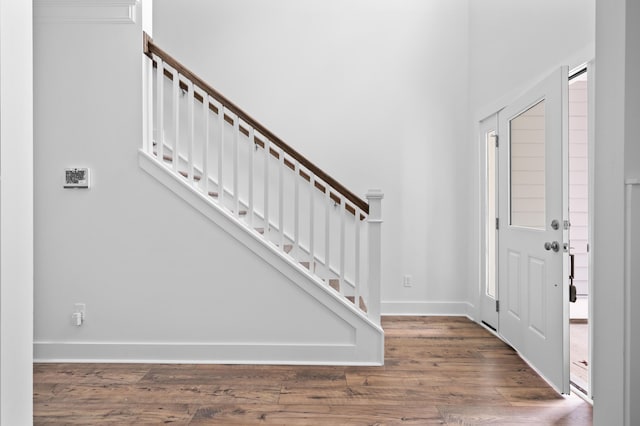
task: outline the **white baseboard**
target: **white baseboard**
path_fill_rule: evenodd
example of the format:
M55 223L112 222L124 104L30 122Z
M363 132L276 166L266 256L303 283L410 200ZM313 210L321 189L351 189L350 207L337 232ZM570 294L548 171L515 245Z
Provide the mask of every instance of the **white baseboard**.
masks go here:
M341 345L253 344L196 343L144 343L96 342L42 342L34 342L34 362L41 363L63 362L84 363L153 363L226 364L265 364L288 365L360 365L373 366L382 365L384 359L375 359L378 351L373 351L369 354L358 353L357 345Z
M401 301L399 302L381 302L381 309L382 315L390 316L393 315L403 315L407 316L411 315L420 316L463 316L472 317L473 309L473 305L467 302L443 302L409 301Z

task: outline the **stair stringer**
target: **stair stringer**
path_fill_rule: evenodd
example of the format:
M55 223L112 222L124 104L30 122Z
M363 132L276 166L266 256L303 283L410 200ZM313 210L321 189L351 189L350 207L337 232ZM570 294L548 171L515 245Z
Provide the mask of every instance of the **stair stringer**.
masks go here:
M220 359L211 359L211 353L207 352L206 359L189 359L192 362L250 363L289 364L344 365L382 365L384 361L384 332L381 327L370 320L360 309L293 259L280 251L271 243L262 238L259 233L210 200L207 196L191 186L186 178L175 173L143 150L139 150L139 164L142 169L239 242L264 261L283 275L331 313L353 329L353 339L349 344L327 345L283 345L283 347L247 345L243 352L241 345L235 345L231 359L224 349L215 351L220 355Z

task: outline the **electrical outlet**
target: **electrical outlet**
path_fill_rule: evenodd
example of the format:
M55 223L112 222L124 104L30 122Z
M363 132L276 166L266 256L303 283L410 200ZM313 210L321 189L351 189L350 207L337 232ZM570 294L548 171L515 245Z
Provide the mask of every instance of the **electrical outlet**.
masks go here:
M84 303L75 303L74 306L74 312L72 315L72 321L73 325L80 327L84 322L86 317L86 304Z
M410 275L405 275L403 279L403 283L404 287L412 287L412 276Z

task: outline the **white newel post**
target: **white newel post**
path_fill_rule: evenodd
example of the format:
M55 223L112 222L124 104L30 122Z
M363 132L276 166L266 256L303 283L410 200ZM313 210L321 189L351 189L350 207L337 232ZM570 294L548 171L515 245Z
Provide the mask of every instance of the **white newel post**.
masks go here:
M381 285L381 236L382 214L381 208L384 195L380 190L370 190L366 195L369 204L368 227L368 285L369 297L367 301L369 316L371 320L378 324L380 323L380 319L381 293L380 289Z
M153 116L153 60L146 55L142 55L143 65L143 85L142 89L143 99L143 151L153 156L153 127L154 123ZM152 0L143 0L140 5L142 18L141 22L143 33L147 33L145 37L152 37ZM156 141L160 139L156 136Z
M152 60L145 55L142 55L143 65L143 83L142 87L143 103L143 151L153 156L153 89L153 71Z

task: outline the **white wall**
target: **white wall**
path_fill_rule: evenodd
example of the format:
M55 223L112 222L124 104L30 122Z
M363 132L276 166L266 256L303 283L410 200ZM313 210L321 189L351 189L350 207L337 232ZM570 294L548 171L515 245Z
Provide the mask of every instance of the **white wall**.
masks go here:
M640 119L640 84L638 80L638 71L640 67L640 29L637 24L640 17L640 1L626 1L626 15L625 88L625 169L626 179L640 179ZM630 424L640 423L640 405L635 402L634 396L640 395L640 333L640 276L640 267L637 261L640 257L640 186L637 182L633 189L635 206L628 219L630 229L626 229L626 235L634 235L629 243L630 252L627 256L628 261L629 275L627 284L630 295L627 306L630 308L628 314L629 354L630 370L625 373L629 380L629 416Z
M531 86L562 65L575 65L567 62L578 62L586 60L582 56L592 56L595 40L595 0L566 0L560 1L548 0L524 2L515 2L507 0L470 1L470 103L473 113L482 112L487 108L491 109L495 101ZM486 114L494 112L490 110Z
M639 346L637 322L638 284L636 251L625 253L625 242L637 228L639 216L635 210L629 220L630 229L625 229L625 179L640 179L640 152L638 141L638 115L640 111L640 84L636 76L640 64L638 51L640 34L636 24L640 16L639 2L630 0L597 1L596 88L595 217L594 262L595 266L594 303L594 355L593 362L594 425L618 424L633 425L640 423L640 413L637 406L637 394L639 387L638 358ZM635 274L625 283L625 266ZM638 247L636 240L629 243Z
M284 274L254 254L142 170L138 164L138 150L142 144L142 34L140 22L126 17L129 6L136 8L135 16L140 16L140 3L104 0L101 7L60 4L49 8L37 3L34 37L35 53L35 310L35 357L40 360L112 360L290 362L306 350L310 362L323 362L321 348L337 348L335 353L351 351L360 336L354 323L326 308ZM68 167L90 167L92 175L91 189L62 189L64 169ZM86 321L80 328L73 325L70 317L77 302L86 303ZM339 362L350 359L347 355L330 359Z
M32 82L33 71L32 54L32 3L20 0L0 0L0 168L1 172L0 199L0 312L0 425L27 425L32 423L32 358L33 316L33 138L32 125L33 121Z
M625 115L625 130L626 134L625 149L625 171L628 178L640 178L640 140L638 136L640 133L640 121L636 118L640 117L640 85L636 83L638 79L635 71L640 70L640 51L639 47L640 39L640 29L636 23L637 19L640 14L640 4L636 1L627 1L626 8L626 34L625 65L627 72L625 75Z
M594 425L623 424L624 392L624 171L624 150L625 46L625 0L597 2L597 29L595 87L596 92L595 119L595 146L594 159L595 163L594 214L595 227L593 241L594 274L593 311L594 328L593 333L593 373L592 392L595 403Z
M469 94L470 126L467 149L473 156L474 160L468 163L470 182L480 182L479 157L479 145L477 133L477 122L503 107L520 93L542 79L562 65L574 67L586 62L594 57L595 30L595 0L547 0L531 2L516 2L508 0L469 1ZM469 283L469 297L474 306L479 295L480 283L480 259L478 235L481 224L479 214L473 214L470 219L473 230L470 234L469 243L473 248L467 261L474 273ZM480 212L479 196L482 189L472 183L473 212Z
M472 161L464 144L467 109L467 47L468 39L467 0L409 1L367 0L349 1L329 0L264 2L255 0L181 1L156 0L154 6L154 40L254 117L357 194L364 196L368 188L381 188L385 194L383 205L383 312L443 312L466 313L466 284L471 272L458 266L468 255L469 219L473 189L465 164ZM413 288L402 287L404 274L412 275Z

